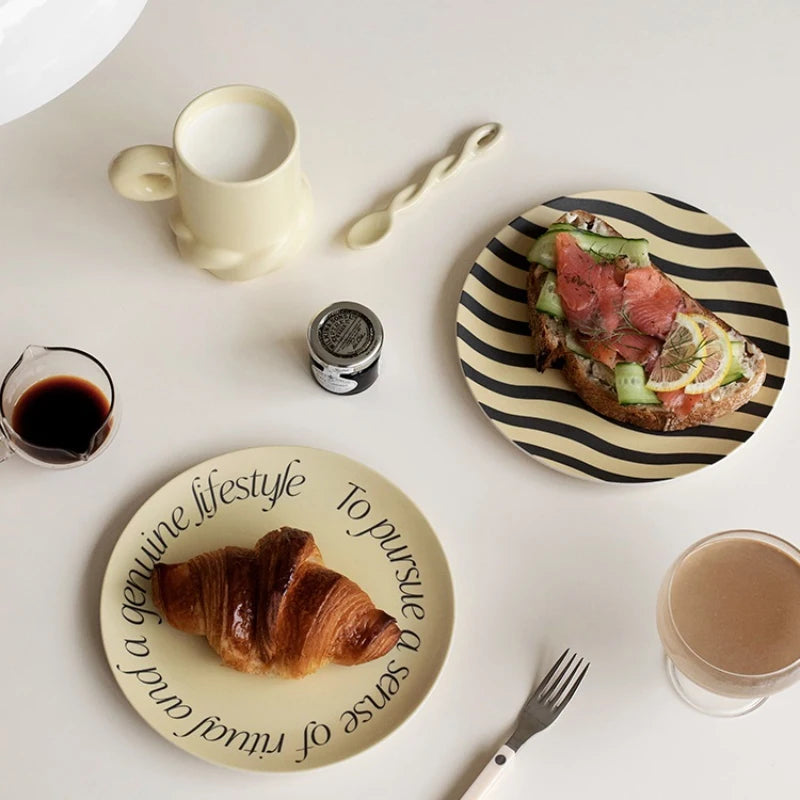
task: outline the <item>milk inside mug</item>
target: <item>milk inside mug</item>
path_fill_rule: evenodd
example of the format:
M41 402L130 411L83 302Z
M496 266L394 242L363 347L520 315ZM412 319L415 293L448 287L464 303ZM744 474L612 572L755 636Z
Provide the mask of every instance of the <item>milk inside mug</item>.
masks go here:
M213 107L199 115L188 123L182 141L182 151L186 160L197 172L215 180L226 182L238 182L254 180L275 170L288 155L291 144L281 121L271 109L251 103L237 102Z
M119 153L109 168L110 180L119 193L130 199L147 201L177 198L177 206L169 218L182 257L226 280L247 280L287 264L306 240L312 217L312 201L308 182L300 167L297 124L287 106L272 93L256 87L239 85L216 88L196 98L181 112L174 126L172 148L153 145L136 146Z

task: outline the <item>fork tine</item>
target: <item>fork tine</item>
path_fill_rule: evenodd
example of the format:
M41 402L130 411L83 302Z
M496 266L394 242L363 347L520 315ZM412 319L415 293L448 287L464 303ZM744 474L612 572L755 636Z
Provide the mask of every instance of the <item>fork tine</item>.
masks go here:
M569 648L567 648L550 670L545 677L533 692L531 696L536 698L543 689L544 689L548 682L555 673L569 652Z
M577 672L583 663L584 659L581 657L567 678L561 685L555 696L550 696L547 701L550 706L554 707L569 686Z
M590 662L587 662L585 666L577 678L577 679L564 699L555 709L556 714L560 713L573 697L590 666Z
M541 702L548 702L554 691L557 689L563 678L572 665L575 659L577 654L573 653L571 657L558 676L548 688L539 698Z

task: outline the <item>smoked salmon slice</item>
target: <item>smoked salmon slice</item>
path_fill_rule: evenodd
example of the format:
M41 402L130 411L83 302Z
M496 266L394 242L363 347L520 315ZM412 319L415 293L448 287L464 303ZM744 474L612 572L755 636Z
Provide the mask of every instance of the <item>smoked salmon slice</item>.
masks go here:
M616 349L606 341L581 336L580 343L593 359L602 363L611 369L613 369L620 359Z
M682 388L671 392L657 392L658 398L665 407L681 418L688 416L696 405L702 400L703 395L690 395L685 393Z
M559 233L555 238L557 276L556 286L568 324L585 339L584 346L593 357L612 368L618 360L650 365L657 356L678 312L684 309L684 301L680 289L653 267L632 267L625 258L610 262L597 262L591 254L583 250L569 233Z
M556 236L557 289L564 312L571 327L575 330L593 337L600 338L616 329L621 321L620 312L622 305L623 287L617 282L615 265L611 263L599 263L588 253L582 250L571 235L564 233Z
M631 331L618 330L615 334L614 341L614 346L622 361L639 363L648 368L661 352L662 341L658 338Z
M650 267L641 267L628 270L625 275L623 286L624 294L624 303L628 319L633 327L645 334L665 339L673 324L677 313L683 310L683 297L678 287L658 271Z

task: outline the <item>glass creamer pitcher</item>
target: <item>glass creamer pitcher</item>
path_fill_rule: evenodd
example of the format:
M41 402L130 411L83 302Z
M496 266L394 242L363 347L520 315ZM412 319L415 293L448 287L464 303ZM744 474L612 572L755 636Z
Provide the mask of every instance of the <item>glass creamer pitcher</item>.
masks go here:
M88 462L105 450L116 432L119 422L119 406L111 376L104 366L92 355L75 348L28 346L0 385L0 462L15 453L35 464L51 468L68 468Z

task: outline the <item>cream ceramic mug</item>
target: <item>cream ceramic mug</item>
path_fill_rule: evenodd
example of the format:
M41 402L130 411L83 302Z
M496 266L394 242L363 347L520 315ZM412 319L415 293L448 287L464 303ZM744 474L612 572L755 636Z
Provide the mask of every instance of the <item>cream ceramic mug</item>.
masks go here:
M172 148L155 145L139 145L120 152L109 166L109 179L122 196L142 202L177 198L177 206L169 219L181 255L185 259L225 280L246 280L279 268L302 246L310 226L313 206L308 182L300 167L297 125L287 106L275 95L263 89L243 84L215 88L194 99L180 114L174 127Z

